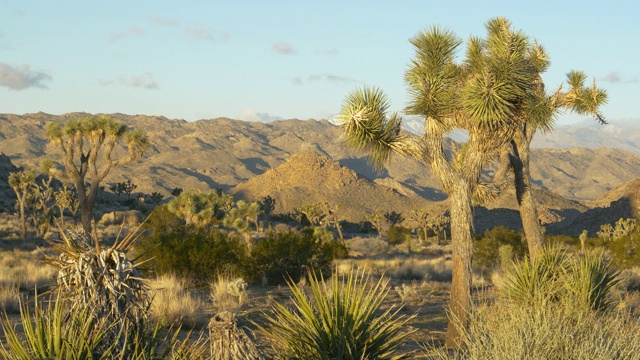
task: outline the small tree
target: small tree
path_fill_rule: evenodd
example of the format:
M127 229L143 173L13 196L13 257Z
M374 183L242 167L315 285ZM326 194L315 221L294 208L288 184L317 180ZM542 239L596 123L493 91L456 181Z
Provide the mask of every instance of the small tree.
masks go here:
M64 125L53 122L47 123L46 128L47 135L52 144L62 151L62 162L63 170L59 170L54 167L50 169L56 177L72 181L77 191L81 216L81 223L85 232L91 233L91 226L92 214L101 183L113 167L122 166L142 157L143 153L148 146L147 136L140 130L129 129L125 124L109 116L103 115L98 117L92 116L67 121ZM118 142L123 142L127 150L126 155L118 158L114 157L113 150Z
M399 224L404 221L404 218L401 213L398 213L394 211L392 211L384 214L385 219L391 226L395 226Z
M131 193L137 188L137 185L132 183L131 180L128 180L125 182L120 183L121 186L124 193L127 194L127 198L130 198Z
M372 225L376 230L378 234L378 238L381 238L383 232L382 225L383 215L381 211L382 210L376 209L375 211L367 216L367 219Z
M35 185L35 173L31 170L28 171L22 171L10 174L8 180L10 186L16 194L17 200L17 205L20 214L21 228L21 238L26 239L26 208L27 198L32 189Z
M75 224L75 219L78 209L79 204L78 200L76 196L66 184L54 193L55 203L59 210L60 216L60 222L62 227L64 227L64 211L69 210L72 215Z

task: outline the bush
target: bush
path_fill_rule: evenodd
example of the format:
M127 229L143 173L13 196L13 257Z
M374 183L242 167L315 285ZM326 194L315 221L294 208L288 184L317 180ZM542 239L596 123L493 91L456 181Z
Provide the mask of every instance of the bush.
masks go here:
M522 259L528 250L524 242L522 234L518 233L503 226L499 226L492 229L486 230L483 235L477 235L474 247L473 260L475 270L481 273L486 274L492 271L500 265L500 254L499 250L501 246L507 245L511 246L513 255L517 259Z
M388 281L381 278L374 284L366 274L351 271L346 278L334 273L330 284L326 284L323 278L309 272L310 285L310 295L290 280L289 286L293 294L294 307L298 311L293 311L278 302L273 305L273 315L265 314L267 327L256 324L263 334L270 339L278 358L293 359L391 359L394 352L411 332L401 332L402 328L412 317L398 315L399 309L387 308L383 313L380 307L389 290L387 286Z
M398 245L406 242L408 236L412 236L411 230L405 227L395 225L391 225L388 229L386 238L388 243L394 245Z
M198 286L205 286L214 278L217 273L225 271L238 272L240 267L246 256L246 245L240 236L215 229L207 229L190 225L179 225L170 229L166 229L140 237L136 245L136 251L146 262L147 272L153 273L157 276L164 274L174 274L180 277L184 277L194 282Z
M617 312L574 312L557 305L543 306L524 306L499 300L496 304L482 306L472 312L469 323L469 328L464 337L461 346L464 350L430 349L424 354L426 358L433 359L618 359L640 359L640 344L637 340L640 335L640 323L637 318Z
M590 253L578 255L569 255L558 248L550 248L545 250L539 258L532 260L526 258L521 262L515 263L506 273L504 283L500 291L501 295L505 298L525 306L544 306L550 303L560 303L571 309L598 310L609 308L611 304L611 292L618 282L619 271L599 253Z
M284 284L290 278L297 283L307 269L323 272L329 272L333 258L337 255L339 246L334 242L325 243L313 236L313 229L307 227L300 232L291 231L283 232L270 231L264 240L260 241L254 246L243 270L246 279L251 283L260 283L265 281L269 284Z

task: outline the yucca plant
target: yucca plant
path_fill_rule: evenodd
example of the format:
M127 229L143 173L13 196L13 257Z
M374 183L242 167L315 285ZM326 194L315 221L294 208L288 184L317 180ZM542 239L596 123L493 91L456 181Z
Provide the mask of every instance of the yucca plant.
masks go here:
M585 309L594 310L599 310L608 308L611 304L611 298L609 295L614 287L618 284L619 280L618 276L620 271L612 266L610 262L605 259L602 253L591 252L583 255L575 255L571 257L566 268L565 283L566 301L568 305L581 307Z
M602 253L590 253L579 255L570 255L556 246L544 250L540 256L532 260L526 258L521 262L515 263L506 273L505 281L501 289L501 295L505 298L524 304L544 304L548 302L559 302L575 309L592 310L599 310L607 308L611 305L611 298L609 294L618 282L619 270L612 267L610 262L605 259Z
M24 333L20 335L6 313L1 323L4 340L0 341L0 358L14 360L52 359L61 360L112 359L142 360L173 359L205 359L208 348L207 340L201 336L195 341L189 341L190 334L186 335L187 340L181 342L177 340L180 333L180 327L164 331L158 323L151 330L139 325L132 329L132 323L126 323L119 331L124 342L119 345L116 341L105 345L105 340L113 331L115 323L93 316L89 308L71 310L68 302L59 297L43 300L36 294L34 311L29 304L21 303L21 324Z
M564 251L557 247L551 247L544 250L539 257L532 259L525 258L521 261L514 262L506 269L504 281L501 287L500 295L510 300L525 304L553 301L559 297L562 287L559 277L562 275L565 264L564 259L565 256Z
M388 292L388 281L382 278L376 282L372 282L369 274L351 271L345 278L334 272L329 284L325 283L324 278L311 271L308 273L310 293L309 297L303 288L289 280L288 284L293 294L294 311L279 303L273 304L273 315L264 314L268 325L264 327L256 324L266 337L271 340L274 349L280 358L297 359L401 359L407 355L394 355L395 351L410 332L403 332L402 329L413 317L398 314L400 309L391 307L384 311L380 309L383 301Z
M141 277L134 263L128 259L126 254L136 240L136 231L132 231L109 247L101 247L98 241L93 241L83 232L61 231L62 241L52 244L60 253L59 258L50 258L45 261L58 271L57 285L53 290L64 300L69 302L72 312L88 311L90 315L104 320L111 324L109 333L102 339L104 347L110 347L114 342L119 351L126 345L127 335L124 330L135 332L137 328L142 328L146 322L150 301L147 290L147 284Z
M23 335L19 335L15 327L11 326L11 322L6 313L1 325L6 342L6 346L0 340L0 357L4 359L21 359L25 360L36 359L108 359L113 357L113 347L105 347L101 346L103 339L110 330L110 325L105 321L91 315L89 309L69 312L65 306L65 302L58 299L50 299L43 302L36 294L34 311L32 311L27 303L22 303L20 312Z

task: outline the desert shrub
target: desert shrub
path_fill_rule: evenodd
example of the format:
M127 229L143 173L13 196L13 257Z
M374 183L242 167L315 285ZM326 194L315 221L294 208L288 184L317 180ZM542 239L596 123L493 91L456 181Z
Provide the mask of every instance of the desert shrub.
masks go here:
M350 254L352 254L355 256L361 256L366 257L375 256L381 254L385 254L393 252L395 248L385 241L379 238L375 237L359 237L359 236L345 241L347 247Z
M609 308L611 304L611 292L618 282L619 271L608 262L601 253L569 254L556 247L546 249L540 257L532 260L526 258L521 262L515 262L506 272L504 282L499 289L502 297L525 306L544 306L552 303L563 304L572 309L578 309L597 310Z
M216 229L209 229L192 225L181 224L169 229L151 233L140 237L134 249L145 262L146 272L157 275L168 274L173 274L192 280L196 286L203 286L209 283L219 271L225 271L238 272L240 265L246 257L246 244L239 235L229 233Z
M387 229L386 239L388 243L394 245L398 245L406 242L408 236L412 236L411 230L405 227L400 226L396 225L392 225Z
M279 358L290 359L380 359L393 358L394 352L411 332L401 332L402 328L412 317L399 315L399 309L388 308L382 313L381 305L388 292L388 280L381 278L375 283L363 272L352 271L346 276L334 275L328 285L323 279L310 271L309 276L310 294L290 280L288 284L293 294L294 311L277 302L273 305L272 314L264 314L268 325L258 327L271 343Z
M313 229L308 228L298 232L294 231L280 232L271 231L267 233L266 238L256 243L243 269L245 277L250 283L260 283L265 281L269 284L284 284L288 278L298 281L307 268L322 272L330 271L331 262L336 254L336 246L331 243L326 243L313 236Z
M248 299L248 294L247 283L241 278L234 278L226 274L219 274L216 278L210 285L211 290L210 294L213 304L217 311L231 311L242 307Z
M640 323L637 317L632 317L620 312L573 311L558 304L527 306L510 302L500 301L494 304L480 306L471 313L468 330L464 335L460 349L455 351L430 347L426 349L424 356L430 359L618 359L640 359L640 344L637 340L640 335Z
M490 272L500 265L500 254L499 250L501 246L507 245L511 246L513 256L517 259L522 259L527 251L526 243L524 243L522 234L516 232L503 226L499 226L492 229L488 229L481 235L477 235L474 247L473 257L475 270L481 273L486 274Z

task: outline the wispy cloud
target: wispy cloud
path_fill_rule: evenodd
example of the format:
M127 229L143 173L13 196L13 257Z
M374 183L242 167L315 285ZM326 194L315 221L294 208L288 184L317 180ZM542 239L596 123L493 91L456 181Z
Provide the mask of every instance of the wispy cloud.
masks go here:
M247 109L242 110L238 117L240 120L260 122L268 122L276 120L283 120L283 118L279 116L272 115L268 113L264 113L256 112L252 110L247 108Z
M30 65L24 64L14 67L4 63L0 63L0 86L3 86L13 90L23 90L29 88L47 88L45 82L52 79L50 75L44 72L31 70Z
M110 43L111 42L116 42L132 36L143 36L145 32L144 31L144 30L137 26L133 25L124 31L113 34L109 36Z
M640 77L638 76L627 78L623 77L618 71L612 71L600 79L601 81L611 83L635 83L640 82Z
M277 42L272 44L272 50L278 54L285 55L290 55L295 53L295 48L290 44L286 42Z
M190 26L192 27L185 28L182 33L185 38L190 41L215 41L216 39L211 29L201 26Z
M145 74L139 75L123 75L118 78L118 82L123 85L136 88L151 89L158 89L159 87L158 83L154 79L153 73L148 72L143 73Z
M333 74L313 74L308 76L306 80L305 80L300 77L295 77L291 79L292 84L299 86L320 82L326 82L338 85L344 85L356 83L361 83L361 81L351 78Z
M175 19L167 17L157 16L153 16L151 17L150 18L151 22L155 23L155 24L169 27L178 25L179 21Z

